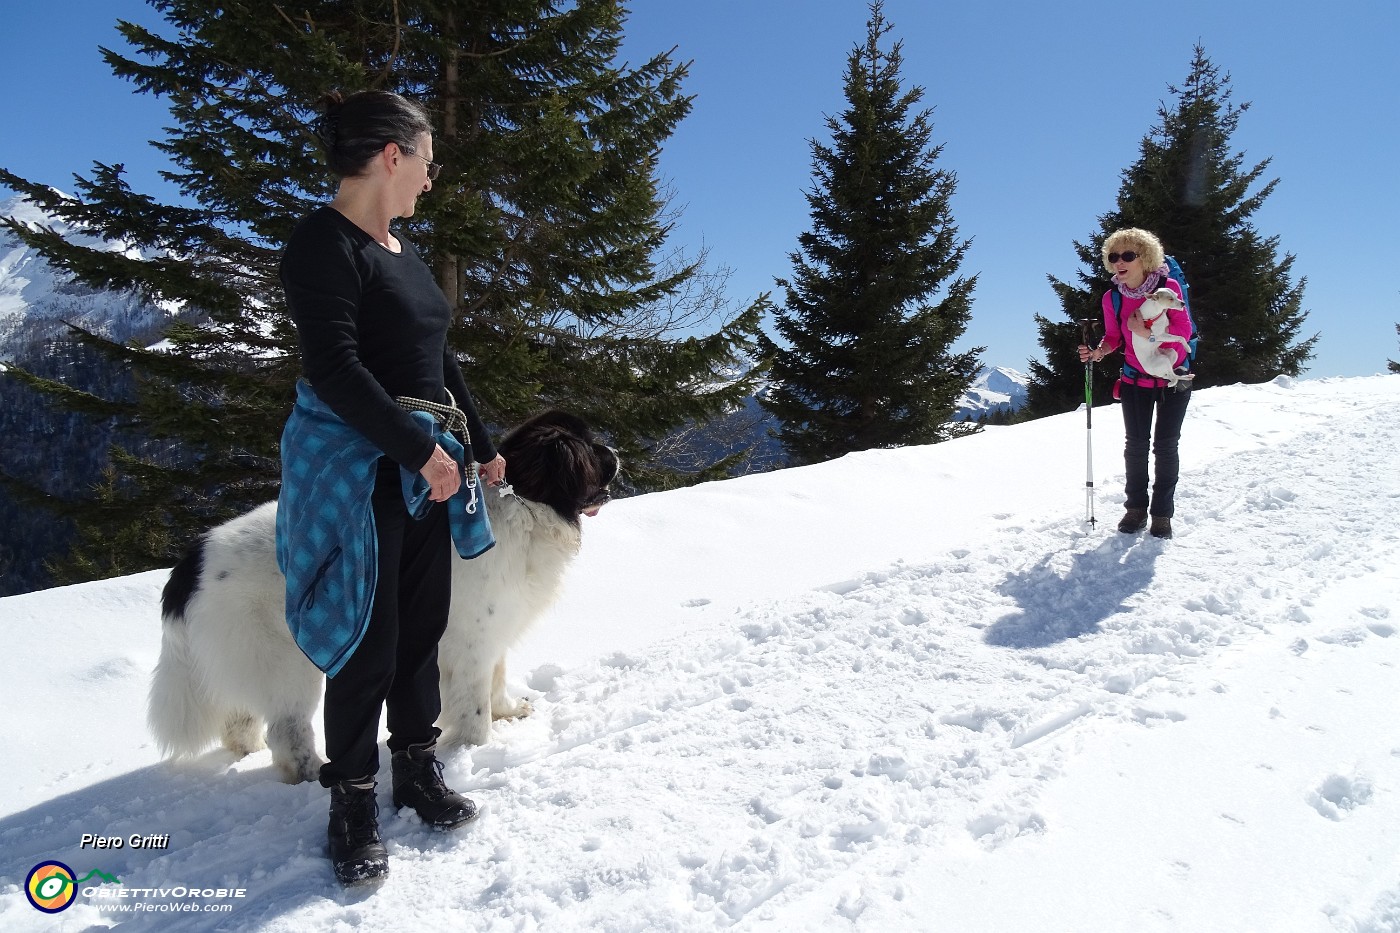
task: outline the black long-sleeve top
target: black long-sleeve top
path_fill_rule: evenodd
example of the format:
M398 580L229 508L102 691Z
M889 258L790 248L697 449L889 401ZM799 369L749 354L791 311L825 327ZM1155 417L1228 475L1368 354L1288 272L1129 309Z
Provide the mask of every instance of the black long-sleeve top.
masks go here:
M393 399L398 395L446 404L448 389L468 418L472 454L478 462L487 463L497 455L446 339L452 309L413 246L399 236L402 251L394 254L334 208L321 207L299 222L284 252L280 272L290 312L297 329L304 374L322 400L345 421L401 466L417 473L431 457L435 443Z

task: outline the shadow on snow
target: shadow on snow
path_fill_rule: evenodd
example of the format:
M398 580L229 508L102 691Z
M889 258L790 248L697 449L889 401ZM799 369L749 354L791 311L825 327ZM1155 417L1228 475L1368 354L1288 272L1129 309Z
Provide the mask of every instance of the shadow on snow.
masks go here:
M1099 632L1104 620L1127 609L1128 599L1147 590L1153 578L1155 562L1162 549L1157 540L1114 534L1097 548L1073 555L1068 570L1062 573L1055 566L1063 561L1063 554L1049 554L1028 570L1008 576L999 592L1017 602L1021 610L1003 617L986 629L983 639L990 645L1012 648L1037 648Z
M234 771L232 754L218 749L190 761L151 765L42 802L0 819L0 843L7 855L0 886L23 887L27 873L42 861L61 860L81 879L96 869L119 880L124 889L148 889L138 897L146 904L176 901L170 889L245 889L245 898L199 898L201 904L232 903L232 912L211 913L103 911L103 920L121 927L129 920L144 928L155 918L162 928L188 930L256 928L313 901L328 899L344 904L356 903L373 892L342 889L335 881L324 851L328 795L318 784L282 784L271 766ZM442 848L456 843L410 818L397 816L382 798L381 833L392 854L397 843L418 850ZM121 838L124 847L100 849L79 846L84 834ZM166 848L132 848L130 836L170 835ZM74 906L131 903L134 897L108 900L80 895Z

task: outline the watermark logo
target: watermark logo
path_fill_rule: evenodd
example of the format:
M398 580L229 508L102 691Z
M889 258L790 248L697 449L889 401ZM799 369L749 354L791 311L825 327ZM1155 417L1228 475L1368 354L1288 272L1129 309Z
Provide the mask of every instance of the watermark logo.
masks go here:
M77 897L78 886L96 877L105 882L120 884L120 880L99 870L93 869L85 877L78 879L72 869L62 862L52 860L38 863L28 874L25 884L26 897L34 908L45 913L58 913L68 908Z

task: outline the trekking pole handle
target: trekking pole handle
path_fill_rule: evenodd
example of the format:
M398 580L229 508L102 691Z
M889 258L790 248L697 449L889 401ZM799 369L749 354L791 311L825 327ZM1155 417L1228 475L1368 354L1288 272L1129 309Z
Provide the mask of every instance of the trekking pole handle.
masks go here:
M1095 323L1094 318L1086 318L1080 321L1082 340L1083 344L1093 350L1094 346L1093 334Z

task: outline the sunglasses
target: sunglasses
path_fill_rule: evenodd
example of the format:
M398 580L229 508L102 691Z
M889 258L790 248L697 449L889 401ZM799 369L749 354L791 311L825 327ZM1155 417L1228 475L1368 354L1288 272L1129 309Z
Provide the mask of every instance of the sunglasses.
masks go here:
M427 176L430 181L435 181L438 177L443 167L442 164L430 161L425 157L418 154L412 147L400 145L399 147L402 152L420 159L427 165Z
M1140 255L1133 251L1125 251L1121 253L1114 252L1109 254L1107 258L1110 264L1114 264L1121 260L1129 263L1135 261Z

